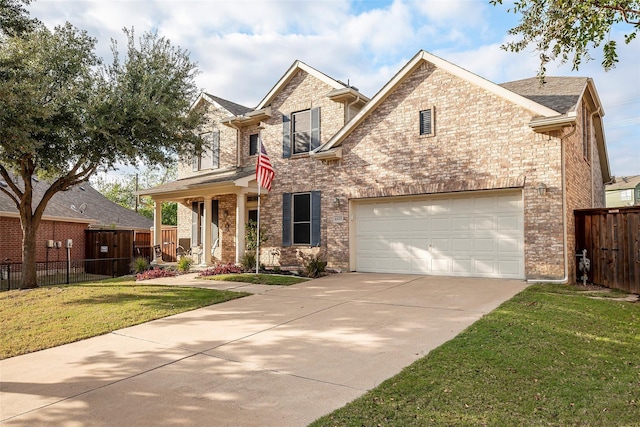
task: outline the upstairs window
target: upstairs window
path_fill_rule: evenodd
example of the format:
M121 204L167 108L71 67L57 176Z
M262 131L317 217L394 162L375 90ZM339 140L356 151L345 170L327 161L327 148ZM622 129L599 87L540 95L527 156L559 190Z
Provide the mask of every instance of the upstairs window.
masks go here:
M219 168L220 146L220 130L215 130L212 132L206 133L201 135L203 142L203 151L200 156L194 157L192 160L192 170L196 171L216 169Z
M283 157L289 157L293 154L298 154L307 153L319 147L320 143L320 107L293 113L289 116L283 114Z
M253 156L258 154L258 134L251 134L249 138L249 156Z
M434 135L434 108L429 109L420 111L419 116L419 123L420 135Z

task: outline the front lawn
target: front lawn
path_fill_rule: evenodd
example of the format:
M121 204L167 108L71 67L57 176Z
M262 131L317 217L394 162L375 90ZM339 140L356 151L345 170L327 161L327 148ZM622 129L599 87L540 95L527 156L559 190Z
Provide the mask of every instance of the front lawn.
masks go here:
M155 286L136 283L134 278L129 277L124 281L110 281L63 286L45 287L22 291L17 290L0 293L0 359L11 357L103 334L126 327L175 314L249 295L245 293L182 287Z
M240 273L242 274L223 274L211 276L207 276L204 278L211 280L238 282L255 284L276 285L288 286L291 285L304 282L311 279L299 277L271 274Z
M623 302L610 299L593 299L594 293L586 293L577 288L564 285L537 285L529 288L475 323L459 336L436 349L395 376L348 405L316 421L312 426L531 426L640 426L640 303Z

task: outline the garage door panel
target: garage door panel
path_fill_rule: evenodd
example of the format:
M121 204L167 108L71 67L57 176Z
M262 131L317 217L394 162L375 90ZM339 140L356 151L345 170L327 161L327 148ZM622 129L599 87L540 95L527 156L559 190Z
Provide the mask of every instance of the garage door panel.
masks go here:
M436 197L403 201L379 199L374 201L355 205L355 269L360 271L491 277L524 278L524 256L523 207L521 191L506 191L500 194L478 195L453 195L449 197Z
M486 230L492 230L496 229L495 217L491 216L478 216L474 218L474 229L479 231Z

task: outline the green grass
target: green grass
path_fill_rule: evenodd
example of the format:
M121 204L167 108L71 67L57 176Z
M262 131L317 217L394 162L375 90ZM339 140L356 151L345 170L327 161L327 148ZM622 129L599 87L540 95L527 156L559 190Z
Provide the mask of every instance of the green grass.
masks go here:
M560 285L537 285L529 288L474 324L456 338L446 343L352 403L316 421L312 426L560 426L640 426L640 304L606 299L592 299L593 293L581 293L578 288Z
M245 293L182 287L153 286L136 283L132 277L101 282L40 288L23 291L0 292L0 359L11 357L107 333L122 328L179 313L249 295Z
M268 274L243 273L241 274L225 274L221 275L207 276L206 279L213 280L239 282L255 284L276 285L280 285L287 286L307 281L311 279L291 276Z

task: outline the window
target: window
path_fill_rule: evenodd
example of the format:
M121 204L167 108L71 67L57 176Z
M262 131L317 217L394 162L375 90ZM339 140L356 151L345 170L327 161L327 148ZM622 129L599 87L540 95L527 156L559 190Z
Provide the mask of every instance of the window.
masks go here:
M219 168L220 146L220 130L215 130L211 132L200 135L203 141L203 151L199 157L195 156L192 160L192 170L195 171L215 169Z
M590 161L591 149L591 118L589 110L585 103L583 105L582 118L583 142L583 156L585 160Z
M433 108L429 109L420 111L419 115L419 119L420 135L434 135L434 119Z
M299 245L316 246L320 246L320 234L321 228L320 207L321 199L319 190L305 193L283 193L283 246Z
M249 156L253 156L258 154L258 134L251 134L249 138Z
M283 114L283 157L291 157L292 154L298 154L307 153L320 146L320 107L312 109L296 112L288 116Z
M621 190L620 195L620 200L623 201L631 201L632 199L632 190L630 189L626 189L628 190Z

